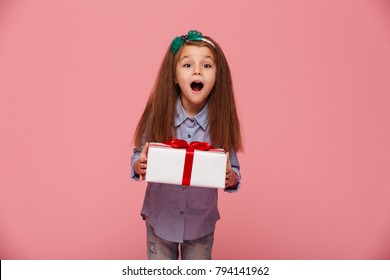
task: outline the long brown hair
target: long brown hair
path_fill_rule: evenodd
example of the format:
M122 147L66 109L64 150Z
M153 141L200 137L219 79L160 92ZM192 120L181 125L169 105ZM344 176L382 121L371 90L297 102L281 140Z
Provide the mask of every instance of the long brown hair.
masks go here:
M242 143L240 129L240 125L237 113L230 70L227 60L221 48L214 40L206 36L202 36L214 44L215 48L208 43L203 41L186 41L184 45L206 46L210 49L216 59L216 79L214 87L208 98L208 113L209 131L212 145L219 148L223 148L226 152L233 150L238 151L242 150ZM163 142L175 137L175 132L174 125L176 101L180 96L180 91L176 90L175 79L175 74L177 62L183 47L174 55L169 46L166 52L158 73L155 83L145 109L136 129L134 142L137 148L140 149L143 141L152 142Z

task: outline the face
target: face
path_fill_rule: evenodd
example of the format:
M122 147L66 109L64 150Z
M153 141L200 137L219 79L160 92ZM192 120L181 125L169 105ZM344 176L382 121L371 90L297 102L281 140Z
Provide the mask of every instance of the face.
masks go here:
M204 46L189 46L187 45L182 48L176 67L176 73L175 82L179 85L181 92L181 101L184 109L189 116L194 116L200 112L205 105L210 94L214 86L216 78L216 66L215 59L210 49Z

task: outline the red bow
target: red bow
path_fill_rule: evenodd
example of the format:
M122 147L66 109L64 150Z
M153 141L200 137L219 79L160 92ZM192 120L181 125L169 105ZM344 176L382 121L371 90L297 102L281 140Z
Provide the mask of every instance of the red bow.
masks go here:
M211 149L215 149L212 145L207 142L193 141L195 142L188 143L184 140L180 139L173 139L171 140L163 143L169 145L174 148L185 149L199 150L206 151Z
M191 177L193 162L194 154L194 150L198 150L205 151L215 148L212 145L207 142L193 141L195 142L188 143L184 140L180 139L173 139L171 140L163 143L169 145L174 148L182 149L186 149L186 153L184 167L182 182L182 185L188 186L190 185Z

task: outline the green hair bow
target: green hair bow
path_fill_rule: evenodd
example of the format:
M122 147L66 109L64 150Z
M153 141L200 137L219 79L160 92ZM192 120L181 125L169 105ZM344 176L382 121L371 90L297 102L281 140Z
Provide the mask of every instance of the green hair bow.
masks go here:
M187 35L185 35L179 36L174 39L171 44L171 49L174 55L175 54L176 54L179 49L183 46L186 41L200 41L204 40L201 32L194 30L190 30Z

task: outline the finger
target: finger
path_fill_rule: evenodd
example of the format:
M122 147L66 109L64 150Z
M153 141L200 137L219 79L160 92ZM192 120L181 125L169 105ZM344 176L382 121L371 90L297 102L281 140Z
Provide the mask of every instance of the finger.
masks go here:
M226 177L225 186L229 186L230 184L230 180L231 179L227 178Z
M232 173L230 174L229 175L226 179L225 184L227 186L232 186L236 180L234 172L230 172Z
M227 170L225 178L227 181L231 178L232 173L231 170Z
M146 142L140 155L139 162L140 176L139 180L141 183L144 179L145 180L147 164L147 155L149 146L149 142Z
M147 156L149 145L149 144L150 143L146 142L140 155L140 158L141 156L143 160L142 160L143 162L147 160Z

